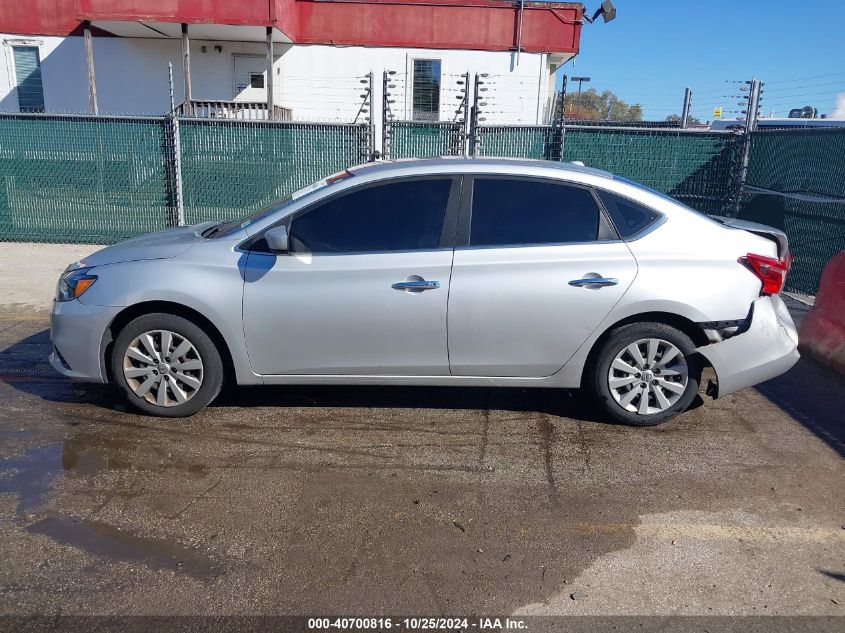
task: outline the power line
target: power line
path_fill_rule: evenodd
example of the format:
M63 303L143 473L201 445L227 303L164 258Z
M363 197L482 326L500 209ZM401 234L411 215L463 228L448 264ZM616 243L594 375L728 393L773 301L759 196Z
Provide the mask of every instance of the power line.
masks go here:
M764 83L771 84L770 85L796 82L809 80L814 79L845 75L845 72L838 72L836 73L832 73L799 78L783 80L768 81Z

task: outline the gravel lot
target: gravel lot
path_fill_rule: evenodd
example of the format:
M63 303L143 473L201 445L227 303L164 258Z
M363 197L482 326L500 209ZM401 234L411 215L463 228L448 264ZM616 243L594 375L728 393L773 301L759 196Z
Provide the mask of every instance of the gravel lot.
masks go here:
M19 304L0 311L0 614L707 614L845 615L845 379L804 358L787 376L718 401L709 401L660 428L634 429L603 423L579 394L529 390L410 388L237 388L192 420L168 421L126 413L107 387L74 384L56 375L45 362L49 347L45 309Z

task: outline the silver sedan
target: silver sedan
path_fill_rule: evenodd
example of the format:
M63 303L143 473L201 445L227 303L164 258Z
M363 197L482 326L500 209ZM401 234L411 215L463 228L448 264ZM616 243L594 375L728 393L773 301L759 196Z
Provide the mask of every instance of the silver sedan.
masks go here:
M177 228L129 240L99 251L70 266L60 279L52 313L53 367L66 376L86 381L114 383L136 409L159 416L187 416L213 401L226 379L241 384L453 385L587 388L609 418L635 425L656 425L686 410L698 392L703 366L712 366L717 379L707 392L717 397L777 376L798 360L796 330L780 296L791 258L784 233L761 225L711 219L662 194L604 172L575 165L510 159L434 159L375 163L355 167L310 186L240 220Z

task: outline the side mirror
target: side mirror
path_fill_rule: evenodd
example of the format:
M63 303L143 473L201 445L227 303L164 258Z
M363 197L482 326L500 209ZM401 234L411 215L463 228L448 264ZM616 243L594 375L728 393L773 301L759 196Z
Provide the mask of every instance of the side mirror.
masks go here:
M264 238L270 250L275 253L280 254L289 252L289 238L287 228L284 224L270 229L264 233Z

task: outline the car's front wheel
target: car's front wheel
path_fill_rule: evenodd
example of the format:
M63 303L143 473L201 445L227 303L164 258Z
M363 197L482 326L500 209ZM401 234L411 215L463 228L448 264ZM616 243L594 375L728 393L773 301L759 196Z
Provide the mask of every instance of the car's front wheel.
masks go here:
M591 389L602 407L616 420L630 425L649 426L660 424L685 411L698 393L701 370L701 364L692 341L686 334L664 323L635 323L623 326L612 332L599 351L593 364Z
M112 377L130 404L148 414L167 417L182 417L192 415L210 403L219 393L223 380L223 366L219 351L204 330L193 323L179 316L163 313L142 315L129 323L121 330L115 341L112 354Z

